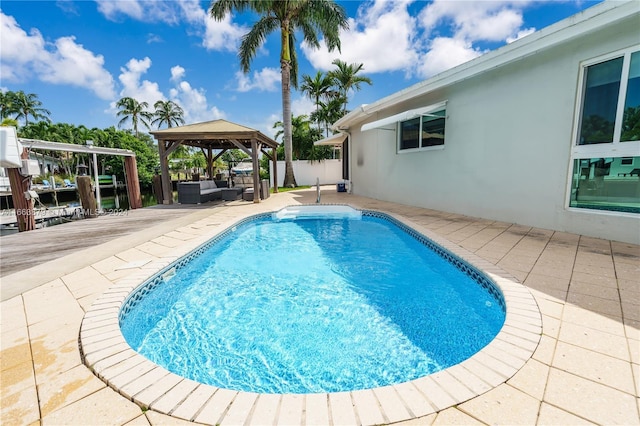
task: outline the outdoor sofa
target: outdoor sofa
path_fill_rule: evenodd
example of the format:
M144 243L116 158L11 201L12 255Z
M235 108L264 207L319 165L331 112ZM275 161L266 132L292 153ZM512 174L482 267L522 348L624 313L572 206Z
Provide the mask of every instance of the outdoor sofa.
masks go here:
M222 199L223 190L227 189L227 182L223 180L205 180L197 182L178 182L178 202L182 204L197 204Z

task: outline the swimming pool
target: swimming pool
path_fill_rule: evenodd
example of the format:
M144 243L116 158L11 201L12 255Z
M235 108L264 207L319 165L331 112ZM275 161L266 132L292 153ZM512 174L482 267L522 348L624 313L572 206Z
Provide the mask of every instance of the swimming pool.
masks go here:
M409 233L390 218L370 211L360 215L344 212L309 216L264 215L245 222L211 243L198 254L131 296L121 315L122 332L130 346L150 360L179 375L202 383L239 391L265 393L304 393L337 392L378 387L404 382L436 372L467 359L491 341L504 323L505 312L503 296L486 277L466 264L464 269L451 262L452 256L416 234Z
M506 319L497 337L472 357L453 366L421 378L398 384L371 389L344 392L270 395L228 390L214 386L201 384L174 374L138 354L125 341L120 330L120 315L135 297L142 298L152 287L151 283L159 283L172 274L176 267L202 252L204 246L195 249L177 247L171 255L185 253L178 261L160 259L147 265L120 281L94 302L86 314L81 327L80 338L83 361L100 378L120 393L143 407L188 420L210 423L219 423L233 419L240 421L258 420L266 413L276 413L277 422L297 423L299 418L316 419L321 423L350 422L354 415L367 425L363 417L384 418L387 423L423 416L470 399L504 382L519 370L536 348L540 338L541 324L539 311L529 291L500 269L400 216L392 215L401 227L418 238L433 244L460 267L474 275L480 269L500 289L507 307ZM235 228L229 223L221 228L206 232L215 239L223 238ZM253 216L235 223L239 228L244 222L254 220Z

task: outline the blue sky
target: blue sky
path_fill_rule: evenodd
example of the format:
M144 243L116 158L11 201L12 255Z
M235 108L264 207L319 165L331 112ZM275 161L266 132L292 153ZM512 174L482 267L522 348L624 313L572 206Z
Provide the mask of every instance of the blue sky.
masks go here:
M153 105L159 99L175 101L184 109L187 124L221 118L257 129L272 137L273 123L281 119L281 103L278 35L268 39L252 63L251 72L246 75L240 72L235 48L256 18L250 15L234 15L219 23L208 17L209 3L196 0L69 0L45 1L3 0L0 7L0 89L35 93L50 112L52 121L103 128L117 125L115 102L126 95ZM521 0L501 1L428 1L393 0L389 1L340 1L349 16L350 29L341 34L342 53L314 50L298 45L299 76L333 69L332 61L337 58L350 63L364 63L363 74L371 78L374 84L350 95L349 109L373 102L448 69L595 5L598 1L529 1ZM292 91L292 107L294 115L307 114L313 110L313 104L299 92Z

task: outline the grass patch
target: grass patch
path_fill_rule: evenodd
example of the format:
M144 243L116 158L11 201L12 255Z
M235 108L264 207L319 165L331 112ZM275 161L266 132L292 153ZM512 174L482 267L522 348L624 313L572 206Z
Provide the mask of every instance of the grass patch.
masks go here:
M306 185L308 186L298 186L293 188L285 187L278 187L278 192L285 192L298 190L303 189L307 189L311 187L311 186ZM273 193L273 190L272 191Z

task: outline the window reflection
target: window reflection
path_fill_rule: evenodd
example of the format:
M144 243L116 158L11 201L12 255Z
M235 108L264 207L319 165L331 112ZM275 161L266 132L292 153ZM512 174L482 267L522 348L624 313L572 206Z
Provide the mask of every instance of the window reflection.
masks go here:
M621 141L636 141L640 140L640 52L636 52L631 55L628 83L626 94L622 128Z
M640 157L619 157L617 158L600 158L578 159L574 160L570 207L640 213Z
M422 147L427 147L432 146L443 145L444 143L445 124L444 111L440 111L432 114L442 116L442 118L439 118L431 116L424 116L422 126Z
M613 142L614 130L623 62L623 58L619 57L587 68L580 130L579 145L583 145Z
M424 114L419 117L400 122L400 133L399 150L403 150L425 148L444 145L445 141L445 130L446 110L442 110L431 113Z
M416 148L420 147L419 146L420 126L420 122L419 117L411 120L407 121L401 123L401 131L400 150Z

